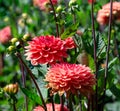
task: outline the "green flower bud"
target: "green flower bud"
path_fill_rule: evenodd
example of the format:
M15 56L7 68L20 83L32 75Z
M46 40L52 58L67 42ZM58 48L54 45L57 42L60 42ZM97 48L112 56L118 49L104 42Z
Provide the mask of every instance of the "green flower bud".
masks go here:
M63 6L59 5L56 10L56 12L61 12L62 11L62 7Z
M30 36L30 34L25 34L22 39L24 40L22 41L26 41L29 40Z
M3 88L4 92L8 93L9 94L16 94L18 91L18 84L16 82L15 84L11 84L7 85Z
M15 46L12 46L12 45L8 47L8 51L11 52L15 49Z
M14 44L19 40L16 38L12 38L11 41L12 44Z
M70 7L74 5L76 5L76 0L70 0L69 5Z

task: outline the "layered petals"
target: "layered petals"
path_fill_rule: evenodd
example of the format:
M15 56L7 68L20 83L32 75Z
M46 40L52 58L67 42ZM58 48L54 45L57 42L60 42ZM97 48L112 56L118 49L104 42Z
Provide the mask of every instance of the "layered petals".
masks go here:
M71 40L64 41L59 38L55 38L54 36L39 36L41 37L36 37L32 39L33 40L28 42L29 45L25 47L26 49L25 54L27 57L26 59L31 61L32 65L45 64L51 64L56 62L60 62L64 60L62 59L67 57L67 49L69 49L74 48L73 43L72 44ZM70 41L70 43L68 42Z
M103 8L98 11L97 20L100 25L103 25L108 24L110 13L110 3L106 4L102 7ZM120 20L120 2L115 2L117 1L113 2L112 13L112 19L115 20Z
M55 111L61 111L61 105L59 104L54 104ZM48 104L46 104L47 110L48 111L53 111L52 106L52 104L50 103ZM38 106L32 111L46 111L42 108L44 107ZM69 111L69 110L65 105L63 108L64 111Z
M67 95L71 94L70 93L74 94L78 94L77 93L79 90L83 95L88 96L88 95L93 93L93 85L95 85L96 81L94 74L93 75L89 67L87 67L84 65L78 64L80 65L75 64L63 63L59 64L56 64L52 66L49 70L46 75L45 80L46 81L48 82L47 87L51 89L51 94L57 93L58 92L60 96L64 93L66 92Z

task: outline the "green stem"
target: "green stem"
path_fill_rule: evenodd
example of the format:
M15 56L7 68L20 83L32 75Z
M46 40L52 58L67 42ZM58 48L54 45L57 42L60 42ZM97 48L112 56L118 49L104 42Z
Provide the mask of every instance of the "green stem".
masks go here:
M23 60L21 54L18 52L16 52L16 55L22 63L28 72L28 73L33 81L37 89L42 101L45 111L47 111L46 105L43 98L42 94L36 81L31 71L24 61Z
M108 37L108 42L106 54L106 60L105 64L106 62L105 68L104 81L103 95L103 101L102 104L103 102L102 107L103 110L105 99L106 91L106 87L108 75L108 65L109 57L110 45L111 35L112 21L112 12L113 0L110 0L110 11L109 24Z
M52 0L49 0L54 14L54 18L56 23L56 29L57 37L59 37L59 33L58 22L56 15L56 14L53 3L52 4Z

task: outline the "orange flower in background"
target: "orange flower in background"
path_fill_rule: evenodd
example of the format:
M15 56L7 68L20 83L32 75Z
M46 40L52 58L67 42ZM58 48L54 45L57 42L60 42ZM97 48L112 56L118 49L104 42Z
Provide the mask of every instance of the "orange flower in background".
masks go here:
M1 30L0 31L0 43L4 44L8 42L11 38L11 31L10 26L8 26L6 27Z
M109 20L110 12L110 3L106 4L102 7L102 9L98 11L97 20L100 25L103 25L108 24ZM120 2L113 2L112 16L112 19L115 20L120 20Z
M48 82L47 87L51 89L51 94L57 93L58 92L60 96L64 94L66 91L66 93L68 97L70 93L74 94L78 94L77 93L79 90L83 95L88 96L88 94L92 94L93 92L93 85L95 85L96 81L94 74L93 75L89 67L84 66L86 65L76 64L62 63L60 64L56 64L51 67L47 73L45 79L46 82Z
M56 111L61 111L61 105L59 104L54 104L55 110ZM32 111L45 111L42 106L38 106ZM53 111L52 106L52 104L50 103L48 104L46 104L47 110L48 111ZM69 110L65 105L63 108L64 111L69 111Z
M56 38L53 36L39 36L41 37L36 37L32 39L33 40L28 42L29 46L24 47L26 48L26 53L24 54L28 57L26 59L31 61L32 65L44 64L48 64L49 62L49 64L54 63L58 61L60 62L64 60L62 59L67 57L67 51L66 53L67 49L75 48L73 47L75 46L72 46L74 41L70 40L65 41L60 39L61 38Z
M50 2L49 0L33 0L33 4L36 6L37 6L42 10L47 11L49 8L48 9L47 4L51 3ZM58 2L58 0L52 0L53 5L56 5Z
M90 4L95 2L97 0L88 0L88 4L89 2Z

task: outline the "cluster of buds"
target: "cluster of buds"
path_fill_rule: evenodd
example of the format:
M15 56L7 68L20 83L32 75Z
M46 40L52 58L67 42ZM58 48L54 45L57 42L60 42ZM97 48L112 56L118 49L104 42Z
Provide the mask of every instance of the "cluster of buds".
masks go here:
M11 84L7 85L3 88L3 91L11 95L13 95L17 93L18 91L18 84L16 82L15 84Z
M26 34L22 37L23 38L19 40L18 38L12 38L10 42L11 42L11 44L8 48L8 51L9 53L14 52L17 50L18 50L23 46L24 42L28 41L29 39L30 41L30 34L26 33L28 34Z

